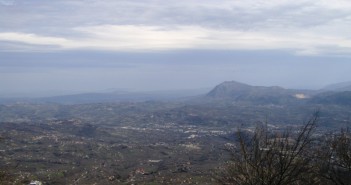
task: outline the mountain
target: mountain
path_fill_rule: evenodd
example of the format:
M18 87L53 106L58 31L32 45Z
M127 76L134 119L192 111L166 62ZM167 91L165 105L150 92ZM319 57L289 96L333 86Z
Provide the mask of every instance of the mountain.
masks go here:
M345 82L339 83L331 84L327 86L320 90L325 91L335 91L339 92L346 91L351 91L351 81L347 81L349 82Z
M47 103L70 104L76 104L99 103L112 103L130 101L136 102L149 101L165 101L182 100L186 100L194 96L201 94L205 94L209 89L202 88L204 89L173 90L167 91L134 92L118 91L111 92L89 93L74 94L57 96L34 98L0 98L0 104L23 103Z
M331 104L336 105L351 106L351 91L345 91L341 92L326 92L318 94L309 100L310 103L321 104Z
M248 102L262 104L278 104L298 102L299 100L306 99L310 97L312 91L303 90L299 90L285 89L281 87L275 86L270 87L258 86L253 86L234 81L228 81L222 83L218 85L206 95L206 97L218 100L220 99L225 100L229 100L239 102Z
M351 105L351 82L346 82L330 85L321 90L316 91L310 90L287 89L277 86L272 86L268 87L264 86L254 86L234 81L227 81L218 85L211 90L207 89L178 90L170 91L137 92L115 91L111 92L87 93L76 94L37 98L0 98L0 104L27 103L47 103L70 104L104 103L129 102L158 101L172 101L174 100L186 102L191 104L202 103L228 102L249 103L253 105L270 104L278 104L280 105L296 103L319 104Z
M226 81L228 82L224 82L218 85L206 95L209 97L218 98L229 98L234 99L239 98L239 97L249 93L252 89L252 86L238 82L234 81Z

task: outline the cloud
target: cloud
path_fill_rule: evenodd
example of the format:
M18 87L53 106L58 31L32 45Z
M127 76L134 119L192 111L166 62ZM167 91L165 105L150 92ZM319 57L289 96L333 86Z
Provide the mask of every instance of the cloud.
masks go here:
M5 41L17 42L22 43L37 45L52 45L63 46L67 45L68 40L64 38L52 37L42 36L34 34L22 33L10 32L6 32L4 33L0 33L0 40Z
M331 36L315 33L312 30L296 31L281 33L258 31L245 31L225 29L216 29L197 26L176 26L172 27L150 26L120 25L103 25L99 26L76 27L72 30L82 35L80 37L68 38L43 36L34 34L20 33L0 33L0 40L35 45L54 46L58 49L87 49L98 50L121 51L146 51L163 50L186 49L222 49L245 50L291 50L298 54L320 54L334 48L334 53L338 50L349 53L351 52L351 40L341 36Z
M78 1L67 0L57 1L29 0L27 1L18 1L14 4L13 9L2 7L0 11L0 40L2 41L18 43L18 46L13 48L13 44L0 44L0 48L17 49L22 44L33 45L34 50L57 49L85 49L119 51L144 51L186 49L226 49L265 50L269 49L278 50L289 50L298 54L309 55L351 53L350 37L348 32L351 28L351 17L349 13L351 9L351 3L346 0L318 0L314 1L306 0L255 0L239 1L223 0L217 1L205 0L200 2L195 0L182 1L160 0L115 1L111 0L101 1L96 0ZM2 3L15 1L1 0ZM31 48L27 46L23 49Z
M0 5L9 6L15 5L13 4L15 3L14 0L0 0Z

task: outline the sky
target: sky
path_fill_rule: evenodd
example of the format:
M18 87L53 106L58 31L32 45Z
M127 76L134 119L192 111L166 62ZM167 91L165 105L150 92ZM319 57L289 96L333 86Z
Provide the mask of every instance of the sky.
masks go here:
M243 1L229 0L100 0L62 0L58 1L38 0L0 0L0 97L23 96L43 96L87 92L96 92L112 90L148 91L210 88L224 81L233 80L253 85L280 86L287 88L317 89L332 83L351 81L351 0L247 0Z

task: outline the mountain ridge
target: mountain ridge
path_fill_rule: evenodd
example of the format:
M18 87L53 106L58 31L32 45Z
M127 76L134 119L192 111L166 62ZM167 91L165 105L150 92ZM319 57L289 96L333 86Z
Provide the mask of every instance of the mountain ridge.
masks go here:
M208 93L207 92L206 97L210 98L215 99L229 100L239 102L254 102L262 104L263 103L274 103L272 104L291 103L297 100L308 99L311 95L313 91L305 90L286 89L278 86L268 86L270 87L262 86L253 86L239 82L235 81L227 81L218 85Z
M347 82L336 83L328 85L321 89L321 91L334 91L338 92L347 91L351 91L351 81L345 81Z
M214 103L218 102L247 103L255 105L266 104L273 104L286 105L299 103L314 104L327 104L346 105L351 104L351 91L337 91L334 89L343 89L348 86L348 82L331 85L323 90L315 90L289 89L278 86L255 86L236 81L224 81L213 88L199 91L166 91L144 92L102 92L90 93L72 94L68 95L37 98L0 98L0 104L23 103L48 103L71 104L104 103L130 102L157 101L181 101L189 103Z

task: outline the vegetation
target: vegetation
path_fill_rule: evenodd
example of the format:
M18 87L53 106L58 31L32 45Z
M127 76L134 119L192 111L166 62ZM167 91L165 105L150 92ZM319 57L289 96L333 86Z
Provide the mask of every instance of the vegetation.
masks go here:
M310 149L312 132L316 126L317 116L314 116L301 130L298 134L294 134L289 131L282 133L275 133L273 136L269 134L266 128L259 127L254 131L253 135L248 142L241 131L238 132L239 142L239 153L234 149L232 152L233 159L228 165L226 170L223 176L220 180L225 184L252 185L280 185L309 184L315 184L314 171L311 158L307 157Z
M288 90L276 87L255 87L234 83L224 83L206 96L189 100L159 102L154 101L61 105L63 104L18 102L0 105L0 184L27 184L34 179L47 184L195 184L292 185L314 184L327 185L345 185L351 181L350 165L350 130L337 131L341 128L347 127L350 122L350 106L339 102L323 103L309 99L314 96L313 92L305 91ZM300 128L302 122L308 112L313 112L317 106L321 113L315 115ZM219 175L213 176L213 170L222 169ZM237 128L241 128L237 133Z
M349 129L344 130L340 130L342 131L338 134L334 135L326 141L325 145L326 146L319 151L319 159L318 164L320 167L320 173L325 179L329 180L330 184L339 185L346 185L350 184L351 180L351 135Z
M296 134L292 129L281 133L276 132L272 133L268 131L267 127L257 127L250 136L239 130L237 133L238 137L238 147L234 147L230 149L232 158L221 172L218 179L221 184L250 185L287 185L316 184L320 185L323 184L348 185L351 179L351 136L349 131L343 131L338 135L332 134L326 141L319 137L312 137L315 130L318 118L317 112Z

